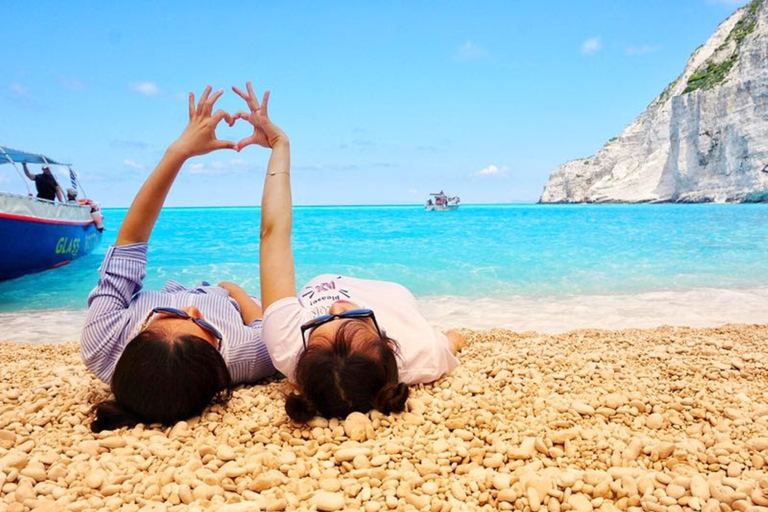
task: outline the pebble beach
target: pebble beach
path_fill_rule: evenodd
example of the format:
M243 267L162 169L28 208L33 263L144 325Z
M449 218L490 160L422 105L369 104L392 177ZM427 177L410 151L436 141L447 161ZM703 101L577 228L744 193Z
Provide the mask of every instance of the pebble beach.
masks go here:
M406 412L395 415L355 413L342 420L315 419L307 426L292 424L283 410L283 396L289 389L284 379L236 389L229 403L210 406L203 415L169 427L151 425L94 434L89 429L91 406L109 396L109 388L90 374L81 362L76 342L38 345L0 342L0 512L217 510L221 512L297 510L438 511L505 510L561 512L768 511L768 326L732 324L714 328L663 327L652 329L580 330L557 334L500 330L464 330L469 343L460 356L463 365L434 384L413 387Z

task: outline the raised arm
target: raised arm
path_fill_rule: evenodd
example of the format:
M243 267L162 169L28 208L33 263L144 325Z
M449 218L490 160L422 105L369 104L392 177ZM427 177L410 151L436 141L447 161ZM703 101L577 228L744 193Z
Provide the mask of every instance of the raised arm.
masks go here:
M245 119L254 126L254 134L238 143L238 150L252 144L272 148L264 184L261 207L260 262L260 275L262 307L265 311L271 304L282 298L296 296L294 261L291 244L292 218L292 204L290 180L290 149L289 140L283 131L271 122L268 115L269 92L265 92L261 106L254 93L250 81L246 85L247 93L233 86L234 91L245 100L249 108L249 113L239 112L235 115L235 119Z
M118 233L116 242L116 246L148 241L152 231L168 193L182 166L187 159L194 156L205 154L218 149L236 149L236 143L217 139L215 131L220 121L224 118L230 126L235 120L226 112L219 110L212 114L213 106L224 91L219 90L211 96L211 87L207 86L196 106L193 92L189 94L189 123L179 138L169 146L160 162L141 188L133 201Z
M30 180L34 181L35 177L29 170L26 162L23 162L22 165L25 174Z

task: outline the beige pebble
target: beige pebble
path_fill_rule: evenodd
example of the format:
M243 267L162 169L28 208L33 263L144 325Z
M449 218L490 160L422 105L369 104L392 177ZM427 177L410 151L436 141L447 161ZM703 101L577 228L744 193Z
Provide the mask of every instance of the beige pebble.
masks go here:
M14 468L18 470L24 469L29 461L29 456L25 453L13 450L1 458L0 459L0 469Z
M664 425L664 416L659 413L653 413L648 416L646 423L646 427L653 429L661 429Z
M576 401L571 404L572 409L578 413L583 416L590 416L595 414L595 410L594 407L579 401Z
M385 454L375 455L370 461L370 464L375 467L383 466L384 465L388 463L390 459L390 456Z
M453 482L450 486L450 491L454 498L458 500L463 502L467 499L467 495L462 485L458 482Z
M438 493L439 487L437 483L433 481L428 481L423 484L421 488L423 493L426 495L434 495Z
M95 440L85 440L79 443L78 447L81 453L85 453L91 455L97 455L99 452L100 445L99 441Z
M676 501L687 494L687 490L683 487L673 482L666 487L666 494L671 498L672 498Z
M318 510L326 512L339 510L345 507L345 499L343 494L324 491L320 490L320 491L315 492L310 501L311 504L315 506Z
M216 453L216 458L223 461L232 461L236 460L237 456L234 449L228 445L222 445L217 448Z
M661 442L654 446L651 450L651 460L656 461L665 459L671 456L675 448L675 444L671 442Z
M591 512L594 508L590 500L585 494L577 493L573 494L569 497L567 502L574 511L579 512Z
M710 494L709 485L706 479L702 474L696 474L691 477L690 489L692 496L699 498L704 504L710 498Z
M222 505L221 507L217 508L217 512L260 512L263 510L261 506L264 504L264 501L242 501L238 503L230 503Z
M457 417L454 417L446 419L445 424L446 428L450 430L463 429L466 425L468 421L464 418Z
M15 433L7 430L0 430L0 448L7 450L10 450L16 443L17 437Z
M549 433L547 437L549 438L552 443L557 444L561 444L565 443L565 441L574 439L579 436L579 432L577 428L570 428L568 429L563 429L554 431Z
M516 501L518 497L516 493L513 489L510 488L499 491L497 497L499 501L512 503Z
M337 492L341 490L341 480L334 478L324 478L319 481L319 485L321 489L330 492Z
M47 478L47 474L45 468L41 465L34 465L30 464L20 470L20 474L27 477L31 478L37 482L44 482Z
M759 451L763 451L768 450L768 437L757 437L751 439L747 441L746 445L750 450Z
M352 461L356 456L361 455L369 458L372 452L370 448L359 446L361 447L340 448L334 452L334 457L337 461L341 462Z
M15 490L16 497L16 501L22 503L27 500L31 500L34 499L36 495L32 485L27 479L18 484Z
M428 506L430 501L428 496L422 495L418 495L414 493L407 493L404 497L406 503L410 504L418 510L424 509Z
M739 477L742 472L742 465L735 461L733 461L728 464L726 471L727 476L732 478Z
M96 469L89 472L86 476L85 480L85 484L92 489L97 489L101 487L104 481L104 473L101 469Z
M627 399L624 395L616 393L609 393L604 398L605 406L615 410L627 403Z
M365 469L371 467L371 463L366 455L358 454L352 459L352 464L355 469Z
M506 489L510 487L511 483L512 475L508 474L500 473L496 473L492 478L492 484L495 489L500 490Z
M117 436L110 436L99 441L99 445L102 447L109 448L109 449L120 448L126 446L126 442L124 438Z
M526 490L526 498L527 496L529 506L532 512L538 512L541 507L541 498L537 490L533 487L528 487Z
M346 417L343 427L346 435L349 439L356 441L364 441L374 437L374 431L372 423L369 417L365 414L358 412L353 412Z
M461 428L457 428L452 431L452 434L459 438L465 441L471 441L476 436L469 431L465 429Z

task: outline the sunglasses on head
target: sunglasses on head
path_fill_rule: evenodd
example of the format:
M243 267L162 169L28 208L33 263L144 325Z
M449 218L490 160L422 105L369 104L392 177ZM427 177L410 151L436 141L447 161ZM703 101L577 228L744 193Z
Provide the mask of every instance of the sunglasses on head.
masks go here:
M363 319L370 318L372 321L376 329L379 336L382 337L382 335L373 311L369 309L354 309L338 314L326 314L315 318L307 322L301 326L301 332L305 350L307 346L307 332L336 319Z
M147 327L152 317L156 314L162 314L168 316L184 319L189 319L201 328L215 337L219 343L219 349L223 337L218 329L204 319L192 317L184 311L175 308L167 307L155 307L150 313L142 328L142 330Z

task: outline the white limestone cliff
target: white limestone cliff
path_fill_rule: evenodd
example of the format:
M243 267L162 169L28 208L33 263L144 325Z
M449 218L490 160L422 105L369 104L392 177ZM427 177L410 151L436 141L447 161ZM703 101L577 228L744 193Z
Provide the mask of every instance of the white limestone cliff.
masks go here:
M719 26L711 38L691 55L683 72L634 122L591 157L568 162L552 172L540 199L541 203L619 202L747 202L768 201L768 172L762 172L768 163L768 0L755 0L736 12Z

